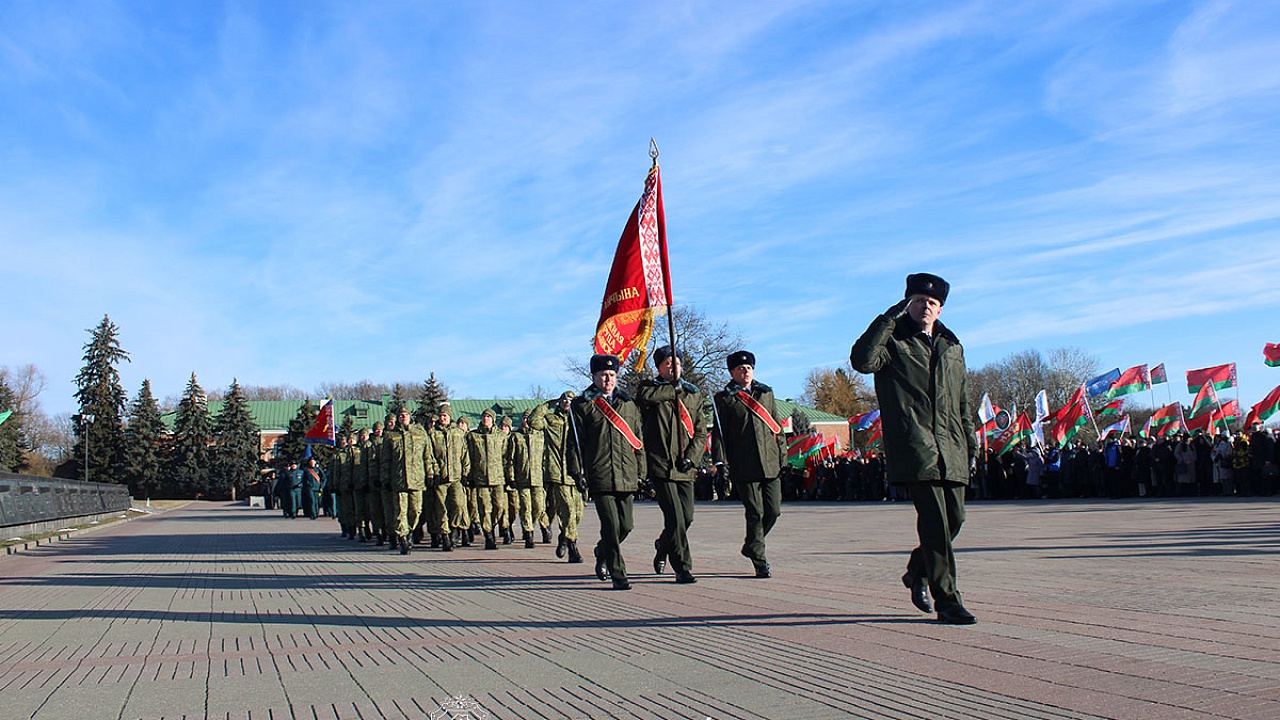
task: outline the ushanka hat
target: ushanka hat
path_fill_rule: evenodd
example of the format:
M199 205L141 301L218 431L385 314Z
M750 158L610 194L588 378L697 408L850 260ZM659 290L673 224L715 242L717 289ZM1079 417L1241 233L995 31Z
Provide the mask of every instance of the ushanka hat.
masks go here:
M666 360L672 357L674 353L670 345L665 345L656 349L653 354L653 359L655 367L661 366Z
M756 364L756 359L753 353L743 350L739 350L729 355L726 360L727 366L730 371L739 366L744 365L750 365L754 368Z
M612 371L617 372L620 368L620 361L617 356L608 354L596 354L591 357L590 362L590 370L592 374L604 371Z
M937 275L925 273L907 275L906 282L906 289L904 297L908 298L917 294L922 294L938 300L941 305L945 305L949 290L949 283Z

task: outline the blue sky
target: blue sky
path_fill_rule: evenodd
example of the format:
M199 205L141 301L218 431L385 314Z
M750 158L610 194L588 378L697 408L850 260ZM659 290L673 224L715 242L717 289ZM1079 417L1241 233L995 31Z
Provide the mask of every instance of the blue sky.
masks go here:
M9 2L0 22L0 245L7 269L0 365L37 364L51 380L41 399L49 412L67 412L87 330L109 312L133 361L121 370L130 395L149 377L160 397L179 393L192 370L207 389L241 383L311 388L326 380L420 380L433 371L461 397L521 395L531 386L564 387L566 355L586 356L616 240L643 186L649 137L659 142L675 296L740 330L758 359L757 375L785 397L798 397L809 369L839 365L871 318L900 297L906 273L929 270L954 286L942 318L964 341L972 368L1028 348L1081 347L1109 367L1165 362L1176 385L1186 369L1239 361L1242 404L1251 405L1280 380L1260 359L1264 342L1278 342L1280 186L1280 4L1251 2L656 2L650 3L414 2L281 2Z

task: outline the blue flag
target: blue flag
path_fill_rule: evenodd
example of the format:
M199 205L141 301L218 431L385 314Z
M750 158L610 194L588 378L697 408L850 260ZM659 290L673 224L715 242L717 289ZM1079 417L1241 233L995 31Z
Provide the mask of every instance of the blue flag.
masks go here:
M870 428L880 416L880 410L878 409L872 411L855 417L853 421L855 431L864 431Z
M1089 397L1094 397L1102 394L1108 391L1116 380L1120 379L1121 371L1117 368L1113 370L1098 376L1090 380L1086 383L1086 387Z

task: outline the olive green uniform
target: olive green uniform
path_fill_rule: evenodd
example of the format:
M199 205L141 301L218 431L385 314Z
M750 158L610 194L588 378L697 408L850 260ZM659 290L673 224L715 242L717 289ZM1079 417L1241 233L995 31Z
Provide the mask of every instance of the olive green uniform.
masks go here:
M707 421L703 409L703 397L696 386L681 380L679 392L672 383L659 379L644 381L637 390L636 401L642 414L648 475L652 482L664 519L664 529L654 545L658 557L668 559L676 573L691 573L692 560L687 537L688 527L693 523L695 469L704 455L707 435ZM677 403L683 406L692 427L692 434L686 429ZM681 470L678 466L682 457L689 461L687 469Z
M499 525L502 513L501 505L505 502L504 478L505 474L504 460L507 438L497 427L485 428L481 426L467 435L470 469L469 475L475 491L477 519L486 540L486 545L492 545L495 537L495 530Z
M352 475L353 512L352 521L362 542L367 538L367 527L369 519L368 497L369 493L369 469L367 461L369 441L365 440L349 447L352 464Z
M546 514L543 476L546 459L546 450L543 431L527 427L512 434L509 449L512 477L510 486L518 493L520 523L527 545L536 526L544 530L549 526Z
M470 458L467 446L467 433L453 424L443 425L437 424L430 432L431 449L429 457L428 471L432 478L432 491L436 498L433 517L428 521L432 533L447 534L454 530L466 530L470 524L465 491L461 481L470 472Z
M429 444L426 432L420 425L411 424L384 434L383 448L380 459L384 479L390 479L390 485L396 497L395 535L404 543L412 530L416 527L422 506L422 494L425 487L426 467L425 462Z
M782 432L775 433L737 394L745 390L781 426L772 389L763 383L753 382L748 390L732 381L714 397L717 427L712 434L713 459L727 464L731 478L744 506L746 532L741 554L749 559L758 568L767 564L765 539L781 513L781 489L779 477L785 460L785 438Z
M330 462L329 475L330 480L333 484L333 491L336 496L338 512L338 521L344 537L354 537L354 525L352 521L353 509L353 492L351 486L350 452L348 446L343 446L336 451Z
M627 579L626 567L620 547L633 528L633 496L639 486L639 480L647 476L646 459L643 447L636 449L618 428L611 423L605 414L593 401L600 397L619 415L639 441L643 444L643 430L639 408L629 395L621 390L615 390L611 398L604 398L597 386L593 385L571 402L570 409L576 422L579 453L569 454L570 475L585 475L601 523L600 540L596 547L596 559L603 563L616 584Z
M548 513L553 512L560 525L560 535L563 542L571 544L575 549L578 538L578 529L584 510L584 497L569 472L568 459L572 450L570 440L572 435L567 412L558 409L559 399L536 406L530 416L529 424L531 428L542 431L545 450L543 472L543 481L550 499Z
M952 544L964 520L964 493L969 481L970 459L977 455L977 442L967 396L967 374L962 347L957 337L938 321L930 338L910 316L895 317L884 313L876 318L852 347L850 358L854 370L874 374L874 383L881 414L888 482L906 486L917 511L917 530L920 543L911 553L907 570L914 578L926 578L938 610L963 605L957 586L955 557Z

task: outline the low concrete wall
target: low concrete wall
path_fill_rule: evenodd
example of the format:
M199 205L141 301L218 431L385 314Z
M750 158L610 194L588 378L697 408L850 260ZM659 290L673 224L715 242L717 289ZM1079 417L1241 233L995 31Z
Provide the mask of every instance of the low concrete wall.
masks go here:
M67 525L88 522L103 516L125 511L131 506L131 500L127 487L120 485L38 477L0 472L0 533L6 533L5 538L32 532L17 532L25 528L42 527L53 529Z

